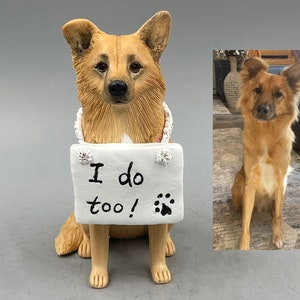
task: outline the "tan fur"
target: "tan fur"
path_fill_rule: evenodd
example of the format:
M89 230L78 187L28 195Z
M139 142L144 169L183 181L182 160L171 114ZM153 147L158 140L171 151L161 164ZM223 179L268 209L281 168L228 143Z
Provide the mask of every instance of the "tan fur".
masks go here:
M90 21L85 19L75 19L63 25L63 33L71 48L74 67L77 77L78 97L83 108L82 123L82 128L85 141L92 143L120 143L123 135L127 134L134 143L148 143L160 141L165 121L163 103L165 92L165 84L162 77L159 63L159 59L167 44L171 23L169 12L159 12L150 19L136 32L130 35L119 36L106 34ZM165 256L175 254L175 247L169 234L170 225L134 226L84 225L81 229L81 236L77 229L77 238L65 237L74 235L73 229L78 227L74 225L75 219L71 216L62 229L55 241L56 250L59 255L66 254L78 249L79 255L83 257L92 257L92 269L90 277L90 286L97 288L104 288L108 282L107 264L108 260L109 236L119 238L132 238L149 233L150 259L150 267L153 279L156 283L168 283L171 279L171 275L166 264ZM115 79L126 83L128 90L124 96L114 96L108 88ZM66 240L72 240L72 245L65 243Z
M290 160L290 156L294 135L291 129L291 124L297 117L298 94L300 90L300 62L294 65L280 74L276 75L267 73L268 66L264 61L258 58L252 58L245 62L244 68L241 72L242 83L241 94L238 105L240 106L244 121L243 139L244 151L244 159L242 168L236 175L232 190L232 199L234 208L238 209L242 207L243 211L242 229L240 245L240 249L245 250L249 249L250 237L249 230L253 208L259 210L272 209L273 215L273 234L272 241L277 248L283 248L284 242L281 231L282 210L286 181ZM267 104L270 109L270 114L265 111L264 116L268 115L268 119L264 120L258 119L257 115L261 114L260 104Z

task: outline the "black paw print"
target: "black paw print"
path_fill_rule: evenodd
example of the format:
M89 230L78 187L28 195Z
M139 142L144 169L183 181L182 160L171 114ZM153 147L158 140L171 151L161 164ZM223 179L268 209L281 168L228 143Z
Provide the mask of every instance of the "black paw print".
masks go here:
M157 207L160 205L160 201L158 200L156 200L154 203L155 207L156 205L155 212L159 213L160 212L162 216L169 215L173 214L172 213L172 209L164 203L162 203L162 207L161 208ZM170 205L175 203L175 201L174 199L170 199L172 194L168 193L164 195L161 193L157 195L157 198L160 199L164 197L162 196L165 196L165 200L169 200Z

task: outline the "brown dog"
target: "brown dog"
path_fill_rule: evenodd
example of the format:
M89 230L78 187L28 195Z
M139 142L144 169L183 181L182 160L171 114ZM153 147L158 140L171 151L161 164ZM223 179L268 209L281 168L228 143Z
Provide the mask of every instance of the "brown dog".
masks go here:
M90 21L85 19L75 19L63 25L63 34L71 48L74 67L77 75L78 96L83 109L82 120L82 130L85 141L91 143L120 143L123 135L127 134L134 143L149 143L161 141L165 118L163 104L165 92L165 86L159 64L159 58L167 45L171 24L171 18L168 12L163 11L156 14L151 18L136 32L130 35L119 36L106 34ZM75 221L73 213L64 225L55 241L56 252L60 255L66 254L78 250L79 255L83 257L92 257L92 268L90 276L90 286L97 288L104 288L108 282L108 273L107 268L109 248L109 236L117 238L133 238L148 233L149 237L150 257L150 268L154 282L159 283L168 283L172 278L166 263L165 256L174 255L175 247L169 235L170 225L132 226L119 226L99 225L79 226Z
M243 207L242 230L240 244L240 250L248 250L250 241L249 229L252 214L254 207L259 211L266 209L272 209L273 217L273 231L272 242L278 248L283 248L284 240L281 231L282 211L287 175L290 162L290 156L294 135L290 126L297 117L298 94L300 90L300 62L285 70L279 75L270 74L266 72L268 67L264 61L258 58L252 58L245 62L244 68L241 72L242 85L240 98L238 104L241 110L244 121L243 139L244 151L243 167L236 175L232 190L232 201L235 209Z

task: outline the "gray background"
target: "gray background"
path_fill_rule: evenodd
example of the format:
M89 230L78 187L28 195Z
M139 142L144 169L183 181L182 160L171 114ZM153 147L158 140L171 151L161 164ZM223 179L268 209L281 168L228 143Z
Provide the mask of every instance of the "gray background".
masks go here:
M84 1L0 0L0 104L1 143L0 154L0 188L1 192L0 229L0 299L244 299L300 299L300 251L211 251L212 206L212 49L300 49L300 1L255 0L244 2L231 0L221 1L195 1L164 0L140 1L134 0ZM75 140L73 129L75 114L79 106L69 49L61 34L61 27L66 21L78 17L89 18L108 33L121 34L133 32L155 12L164 9L169 10L173 17L173 27L169 45L162 59L162 67L167 85L166 100L174 115L175 125L173 140L182 144L185 151L185 219L174 227L173 237L177 246L177 254L167 260L174 279L167 285L156 285L152 283L148 269L147 239L128 241L112 241L109 266L110 284L105 290L96 290L89 287L90 260L81 259L75 254L61 258L56 256L54 249L54 239L63 223L73 208L72 187L69 165L69 147Z

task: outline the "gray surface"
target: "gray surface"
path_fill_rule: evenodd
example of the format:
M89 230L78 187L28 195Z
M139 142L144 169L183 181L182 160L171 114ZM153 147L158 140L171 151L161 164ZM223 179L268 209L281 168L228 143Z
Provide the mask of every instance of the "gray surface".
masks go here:
M0 253L0 299L223 299L300 299L300 251L264 252L212 251L212 101L212 49L223 48L299 49L299 1L266 1L272 4L261 8L261 1L255 0L242 4L237 0L224 1L220 4L214 0L204 4L197 0L185 1L141 1L133 0L87 1L2 0L0 4L1 70L0 80L1 110L0 114L1 162L0 174L1 194L0 227L1 240ZM148 270L148 256L146 240L116 241L111 244L109 272L111 281L105 290L94 290L87 285L91 261L82 259L76 255L60 258L54 252L53 241L61 225L72 210L73 202L68 152L70 146L75 140L72 127L78 106L69 49L62 37L60 30L62 24L75 17L88 17L109 33L129 33L134 31L155 12L167 8L173 16L174 25L169 45L162 59L162 66L168 90L166 99L174 115L175 125L173 140L182 144L185 151L185 220L174 227L173 236L177 246L177 254L167 261L173 275L173 281L167 285L156 285L152 283Z

